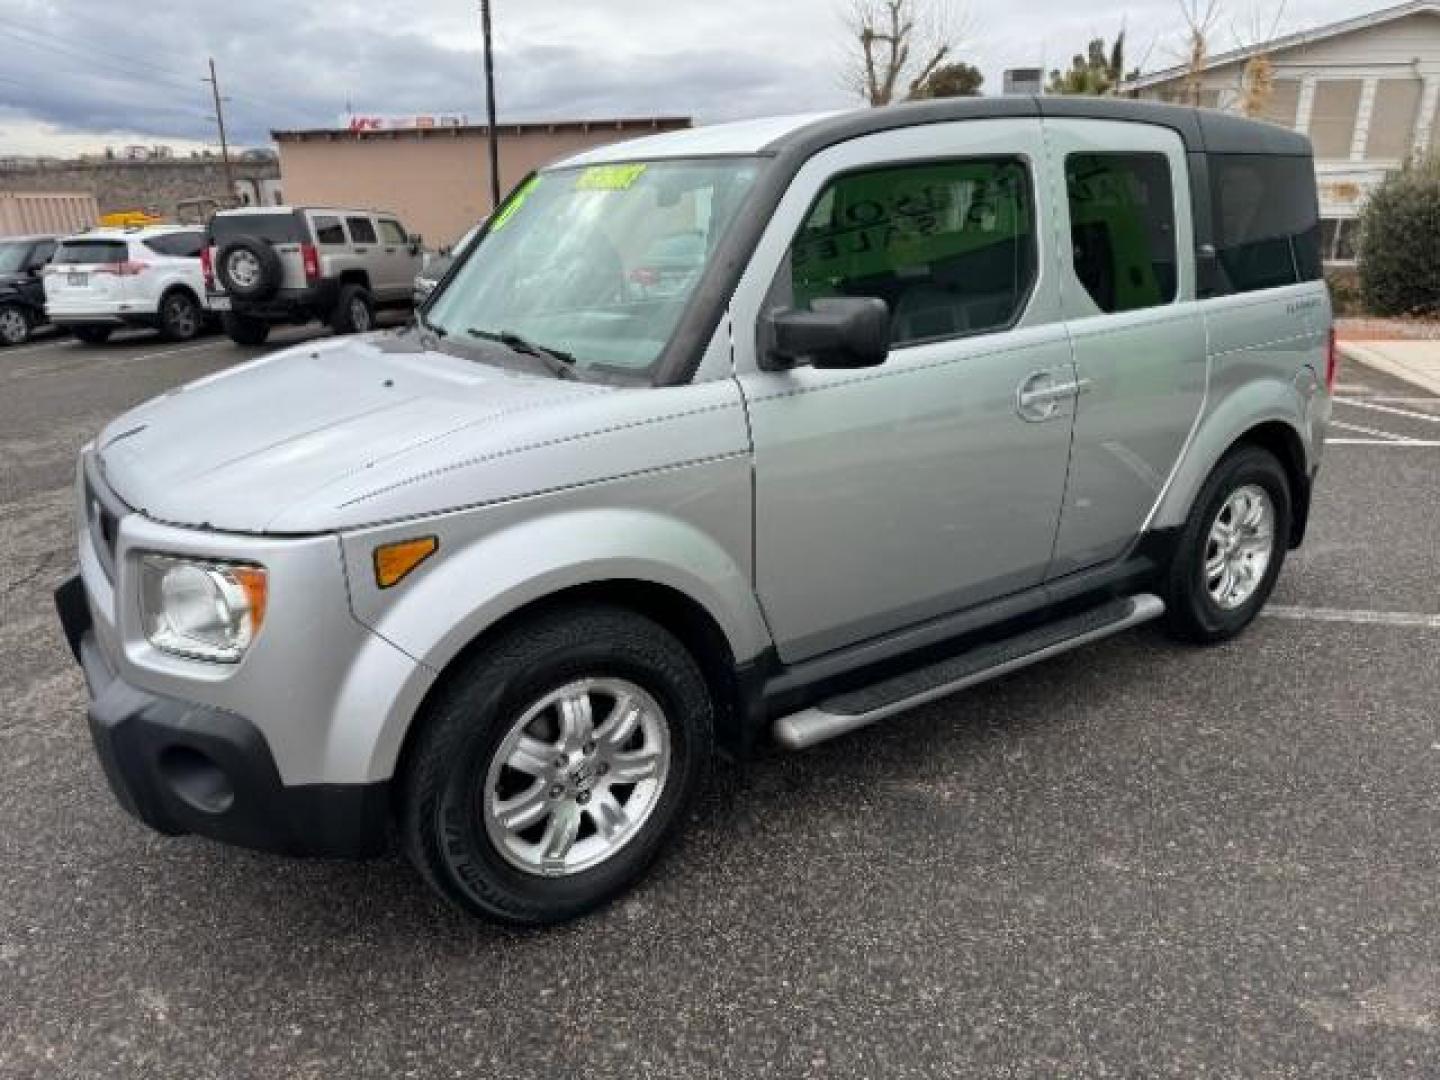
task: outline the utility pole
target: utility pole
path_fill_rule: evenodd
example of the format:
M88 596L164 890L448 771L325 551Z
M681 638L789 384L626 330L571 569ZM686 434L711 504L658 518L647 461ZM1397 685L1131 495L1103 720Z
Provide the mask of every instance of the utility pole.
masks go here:
M498 207L500 196L499 163L493 65L490 0L480 0L482 23L484 71L486 90L487 112L487 135L492 212Z
M223 115L222 97L220 93L214 60L212 56L209 60L209 78L200 80L211 84L214 99L215 117L218 128L224 174L226 183L226 196L227 200L236 196Z

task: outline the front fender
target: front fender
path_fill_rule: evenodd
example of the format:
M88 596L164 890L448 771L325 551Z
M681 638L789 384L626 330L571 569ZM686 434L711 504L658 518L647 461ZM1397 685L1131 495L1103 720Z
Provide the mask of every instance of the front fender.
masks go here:
M432 672L441 671L472 641L503 618L532 603L572 587L617 580L641 581L674 589L702 607L721 630L737 663L751 660L771 644L751 584L748 462L743 455L619 482L350 533L341 539L355 617ZM392 589L380 589L374 580L373 553L378 544L430 534L439 539L438 552ZM397 748L403 733L387 732L380 744Z

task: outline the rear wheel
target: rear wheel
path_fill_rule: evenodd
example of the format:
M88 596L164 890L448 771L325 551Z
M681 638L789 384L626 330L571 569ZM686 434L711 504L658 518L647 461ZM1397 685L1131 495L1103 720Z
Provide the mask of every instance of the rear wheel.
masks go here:
M188 293L176 290L162 297L159 314L161 335L168 341L188 341L197 336L203 325L203 318L198 302Z
M28 314L22 307L12 304L0 306L0 345L13 346L24 344L30 336L31 324Z
M87 344L96 345L104 344L110 337L113 331L113 326L76 326L72 328L72 332L77 339Z
M1166 623L1170 634L1183 640L1206 644L1224 641L1240 633L1254 619L1268 599L1282 568L1291 521L1291 496L1286 472L1273 454L1257 446L1241 446L1223 459L1202 488L1183 531L1168 574L1166 589Z
M226 334L237 344L253 346L263 344L267 339L271 328L268 322L228 311L222 318L222 325Z
M338 334L366 333L375 326L374 304L370 292L360 285L349 284L342 287L334 310L329 321L333 331Z
M618 609L597 607L553 613L508 633L464 664L426 715L402 772L401 835L409 857L434 889L465 910L515 924L544 924L575 917L611 900L639 877L680 823L709 761L712 742L712 706L706 685L691 655L672 635L649 619Z

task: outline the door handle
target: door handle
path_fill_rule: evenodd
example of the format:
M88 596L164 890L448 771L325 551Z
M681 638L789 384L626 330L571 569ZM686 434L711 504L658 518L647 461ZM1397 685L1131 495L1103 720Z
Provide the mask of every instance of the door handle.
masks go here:
M1016 399L1017 411L1021 418L1029 422L1044 422L1059 415L1059 406L1062 401L1077 397L1091 388L1091 379L1081 379L1064 382L1055 382L1052 372L1041 371L1030 374L1017 388Z

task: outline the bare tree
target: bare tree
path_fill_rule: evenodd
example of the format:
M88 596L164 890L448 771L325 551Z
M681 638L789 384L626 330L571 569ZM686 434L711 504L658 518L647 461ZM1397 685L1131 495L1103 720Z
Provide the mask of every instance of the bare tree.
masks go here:
M845 21L854 52L848 79L853 90L871 105L887 105L898 99L913 97L955 50L962 35L961 19L949 0L854 0Z
M1219 15L1220 0L1178 0L1185 26L1185 74L1181 84L1184 104L1200 105L1203 76L1209 53L1210 38Z

